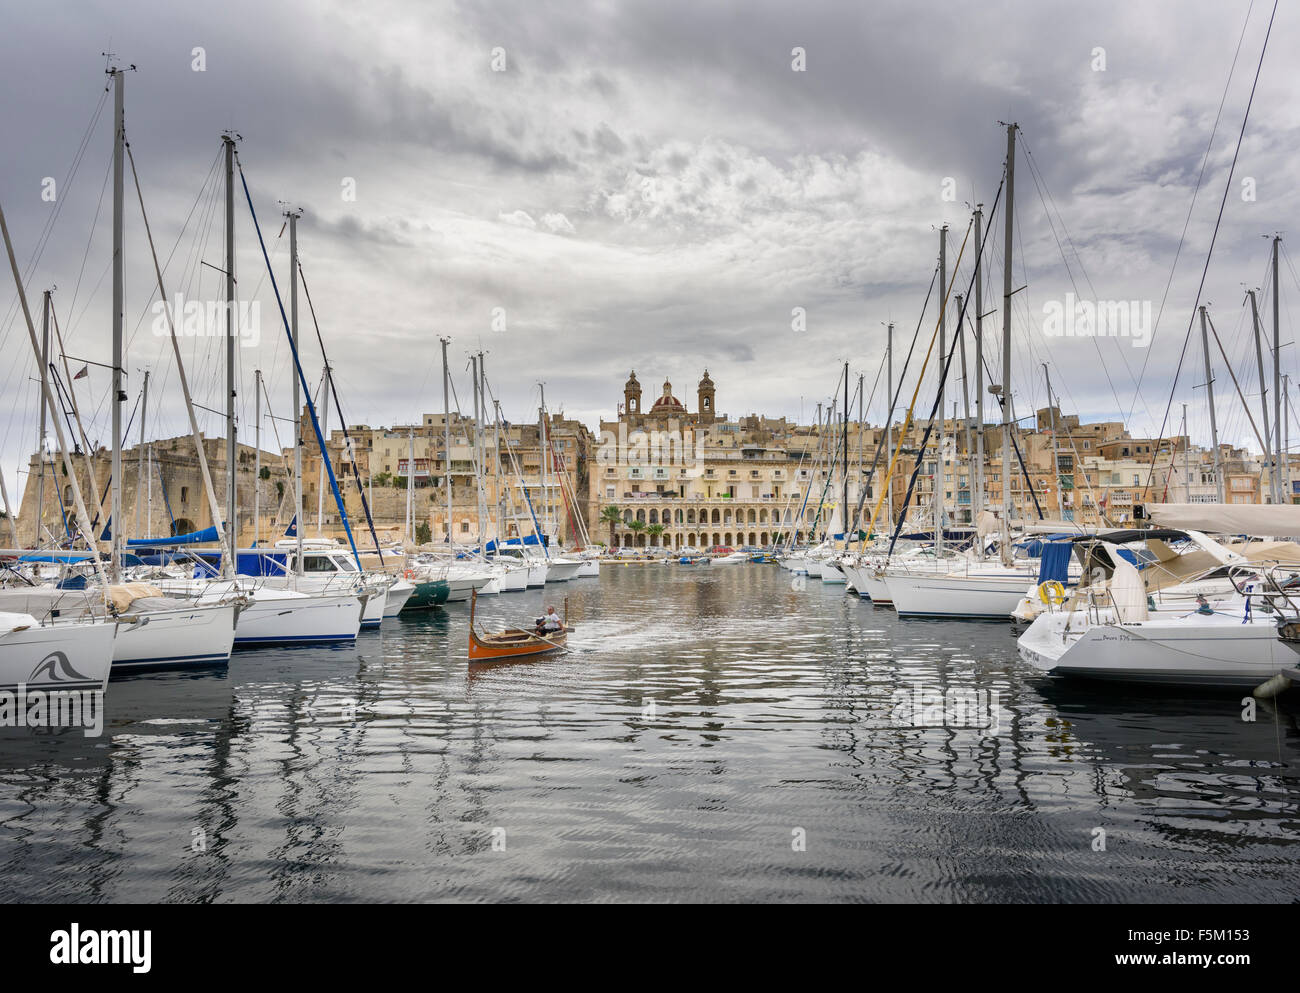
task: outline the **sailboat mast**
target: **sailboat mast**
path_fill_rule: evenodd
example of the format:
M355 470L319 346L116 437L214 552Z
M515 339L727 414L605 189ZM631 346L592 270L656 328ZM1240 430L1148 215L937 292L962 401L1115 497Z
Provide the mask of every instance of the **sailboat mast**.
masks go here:
M1213 460L1218 502L1224 503L1224 488L1221 470L1216 417L1213 388L1213 377L1208 342L1206 309L1203 304L1199 309L1202 334L1207 396L1212 438Z
M482 494L481 431L479 360L478 354L470 355L472 382L473 412L472 461L475 472L476 529L480 552L483 550L485 541L484 510Z
M947 319L947 295L948 291L946 254L948 226L944 224L940 230L939 266L940 270L940 305L938 371L938 445L933 486L933 504L936 555L941 555L943 548L943 496L946 479L945 453L946 445L945 414L945 390Z
M842 502L841 523L846 545L849 527L848 492L849 467L848 462L848 431L850 399L849 394L849 364L846 360L844 366L844 403L842 423Z
M453 525L452 521L453 501L451 475L451 448L449 390L449 380L447 350L449 338L440 337L443 374L444 414L444 482L446 493L447 512L446 525L448 548L450 552L453 548Z
M225 157L226 200L225 207L225 254L226 343L227 492L226 510L229 551L223 572L229 577L235 576L238 541L238 525L236 495L237 461L237 437L235 417L235 343L236 329L235 325L234 224L234 136L226 133L223 137Z
M542 526L543 530L543 550L547 548L546 543L549 539L550 531L550 488L548 450L548 444L546 428L546 411L544 393L544 383L539 383L540 394L539 423L540 462L539 467L542 476L543 512Z
M321 438L327 443L328 436L329 402L332 371L326 361L322 386ZM325 467L325 452L322 448L320 464L318 468L318 503L316 523L317 538L322 537L323 528L324 493L326 488ZM410 467L413 475L414 466Z
M123 388L124 250L123 215L124 197L124 69L114 67L111 71L114 84L113 214L112 223L112 354L111 416L112 428L110 528L111 532L110 577L114 584L121 581L122 482L122 405L125 399Z
M1280 379L1280 315L1279 254L1280 236L1275 235L1272 240L1273 320L1274 438L1274 442L1277 455L1275 463L1279 489L1282 499L1289 502L1290 496L1284 491L1289 485L1289 465L1283 450L1282 431L1284 399Z
M41 526L43 519L44 499L43 495L44 487L46 420L47 408L42 399L39 420L38 446L37 513L36 525L33 535L33 547L39 547L42 539ZM51 291L45 290L43 294L43 315L40 363L40 375L43 388L42 397L44 396L44 387L47 383L49 358ZM18 545L16 530L14 536L16 548Z
M1001 454L1002 530L1001 555L1005 565L1010 565L1010 538L1012 461L1011 446L1011 324L1015 147L1017 125L1012 123L1007 126L1006 187L1006 203L1004 237L1003 310L1003 364L1001 390L1002 409Z
M892 368L893 356L893 336L894 324L890 322L887 328L887 387L886 396L889 407L886 424L887 459L886 464L885 483L887 490L887 520L892 531L894 520L893 493L892 481L889 477L889 469L893 464L893 445L892 424L894 409L894 385Z
M257 548L260 538L260 486L261 480L260 445L261 423L262 418L261 409L262 390L261 379L261 372L260 368L255 371L255 423L254 427L255 437L254 494L253 525L254 525L253 546Z
M1190 440L1187 431L1187 405L1185 402L1182 406L1182 425L1184 466L1184 480L1185 502L1191 503L1190 488L1190 471L1189 458Z
M978 204L974 213L974 234L976 250L975 267L975 371L976 375L975 390L976 448L975 452L976 474L973 498L973 517L977 524L983 511L985 459L984 455L983 376L982 307L982 204Z
M487 403L485 365L485 354L481 349L478 353L478 371L477 388L479 412L477 422L479 445L478 474L478 495L482 516L488 528L494 530L494 537L500 542L500 532L499 521L494 529L488 509L487 498L487 468L486 461L487 451L486 420ZM481 539L480 549L486 554L486 539Z
M963 296L959 294L956 298L956 309L958 316L958 325L955 333L960 346L964 427L964 439L966 459L965 477L968 495L973 483L971 462L973 451L972 447L970 397L966 340L963 334ZM957 428L954 422L954 433Z
M294 527L296 543L295 556L295 572L301 576L303 569L303 516L301 402L299 376L292 375L294 465ZM297 221L301 214L301 210L287 210L286 214L288 218L290 237L290 315L293 350L298 353L299 339L298 308L298 255L296 229Z
M1265 450L1264 455L1266 462L1271 462L1273 449L1271 438L1268 407L1268 390L1265 378L1265 370L1262 353L1261 332L1257 301L1254 289L1249 289L1247 293L1251 306L1253 333L1257 362L1257 368L1261 393L1260 398L1262 410L1263 437ZM1278 484L1278 474L1274 465L1269 474L1269 484L1270 494L1274 503L1280 502L1280 490Z
M48 377L42 377L43 401L49 409L63 468L72 492L73 502L78 528L91 553L91 562L102 586L107 586L108 581L96 545L82 492L55 404L55 399ZM34 356L40 356L40 347L4 213L0 206L0 237L3 241L6 253Z
M141 491L145 477L145 448L148 407L147 403L148 397L149 371L145 369L143 383L141 405L140 439L137 466L136 509L135 537L142 537L141 518L143 501Z
M1054 486L1057 496L1057 501L1058 520L1064 520L1063 507L1063 495L1061 489L1059 461L1059 450L1055 417L1056 409L1054 405L1050 381L1050 375L1047 364L1043 363L1049 409L1049 417L1052 436L1052 448L1053 470L1055 481Z

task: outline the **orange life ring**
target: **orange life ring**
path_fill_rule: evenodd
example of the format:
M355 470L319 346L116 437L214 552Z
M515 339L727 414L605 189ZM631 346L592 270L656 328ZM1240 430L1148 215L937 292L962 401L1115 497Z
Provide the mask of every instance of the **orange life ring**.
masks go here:
M413 569L408 568L403 571L403 578L408 579L414 579L415 573Z

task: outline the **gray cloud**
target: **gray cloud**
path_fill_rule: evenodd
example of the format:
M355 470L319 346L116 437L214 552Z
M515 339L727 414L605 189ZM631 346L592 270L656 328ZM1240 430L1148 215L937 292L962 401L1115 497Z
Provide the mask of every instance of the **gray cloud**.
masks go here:
M1100 418L1129 412L1137 373L1147 364L1134 429L1154 430L1164 411L1267 15L1255 9L1155 344L1149 355L1120 341L1047 340L1041 333L1042 305L1070 293L1160 303L1246 9L1245 3L958 4L727 3L255 4L240 0L219 10L174 11L136 2L87 7L74 18L11 11L0 47L7 73L0 193L22 258L29 257L53 208L39 198L42 177L63 178L103 87L101 51L111 46L141 70L128 79L128 125L157 239L169 263L169 290L203 298L220 292L209 263L221 262L219 190L204 185L224 128L234 127L278 278L288 277L278 200L303 205L302 260L351 422L396 423L441 406L437 335L451 334L455 371L480 346L508 417L531 420L543 377L549 400L589 419L612 414L631 366L648 385L669 378L688 403L705 365L718 383L721 410L795 415L831 393L842 360L875 379L888 320L909 339L937 256L937 227L949 223L955 259L975 200L991 204L1002 170L1003 120L1017 119L1031 154L1018 165L1018 217L1013 369L1020 412L1045 401L1039 362L1049 362L1066 406ZM1256 181L1257 201L1230 195L1206 293L1245 388L1254 389L1241 322L1241 284L1260 284L1269 232L1289 229L1300 205L1288 168L1300 149L1294 83L1283 54L1296 49L1300 28L1281 11L1236 175ZM34 301L51 282L74 354L108 357L108 235L101 193L111 142L107 111L100 119L29 287ZM163 343L135 320L148 309L153 285L137 210L127 202L129 379L150 366L162 386L150 430L179 434L185 424ZM277 416L288 413L289 370L274 300L242 202L238 225L240 290L262 303L262 344L241 352L241 393L250 419L252 369L262 367ZM3 461L10 478L35 438L34 368L5 290L8 417ZM220 406L219 351L211 340L185 343L204 404ZM1190 403L1192 432L1209 435L1198 376L1186 365L1175 401ZM1219 391L1224 440L1246 441L1250 430L1239 404ZM106 438L105 377L93 374L81 396ZM987 311L1000 304L1001 225L985 275ZM314 383L321 355L309 344L303 358ZM190 71L194 46L206 49L207 71ZM790 71L794 47L806 50L807 72ZM807 313L807 331L791 331L792 309ZM504 49L506 72L492 71L493 49ZM1106 71L1091 69L1095 48L1105 48ZM1297 287L1288 270L1283 285L1284 308ZM956 201L940 196L951 177Z

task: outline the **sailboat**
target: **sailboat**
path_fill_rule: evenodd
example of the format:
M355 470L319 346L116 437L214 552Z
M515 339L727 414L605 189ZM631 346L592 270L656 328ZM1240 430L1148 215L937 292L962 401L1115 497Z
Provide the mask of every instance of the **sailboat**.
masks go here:
M122 421L124 352L123 210L126 150L124 99L125 69L109 68L114 94L112 249L112 425L109 530L111 549L107 572L96 566L88 593L72 592L53 586L5 591L0 598L11 607L20 602L23 612L47 621L60 617L112 620L121 628L111 644L114 672L145 668L217 664L229 660L238 615L245 601L231 595L201 603L166 596L160 588L124 582L122 537L123 505ZM42 389L48 394L48 368L41 366ZM70 569L84 568L88 560L65 562Z

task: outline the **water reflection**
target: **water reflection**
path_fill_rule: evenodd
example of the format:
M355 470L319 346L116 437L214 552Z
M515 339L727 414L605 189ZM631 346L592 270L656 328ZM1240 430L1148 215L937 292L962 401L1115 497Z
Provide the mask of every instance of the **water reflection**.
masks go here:
M1262 705L1253 722L1244 721L1238 693L1185 697L1043 681L1019 665L1007 627L956 622L898 623L894 615L815 583L798 592L775 566L723 568L666 566L607 566L601 579L481 600L478 620L489 629L524 623L566 598L575 629L566 653L472 671L466 666L467 608L459 604L389 624L347 649L239 652L224 672L144 675L111 684L104 737L21 735L0 740L0 896L10 900L922 900L1290 900L1298 849L1295 705ZM929 714L926 693L948 704Z

